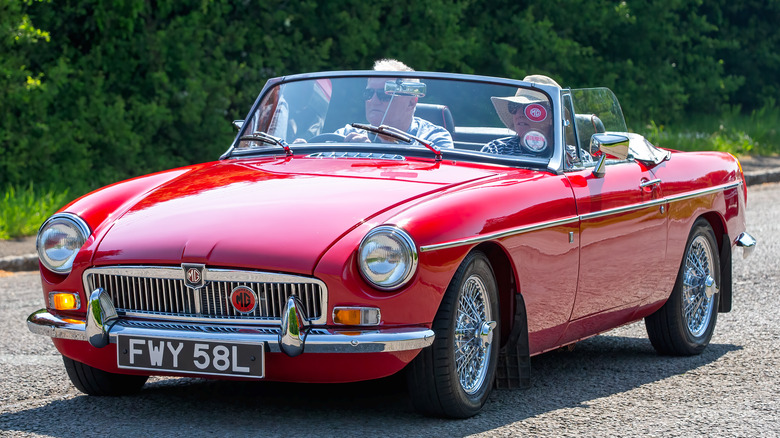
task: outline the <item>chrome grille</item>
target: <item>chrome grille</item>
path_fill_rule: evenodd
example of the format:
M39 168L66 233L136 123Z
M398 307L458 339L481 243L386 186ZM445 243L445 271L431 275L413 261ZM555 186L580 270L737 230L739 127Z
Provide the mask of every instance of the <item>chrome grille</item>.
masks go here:
M287 299L294 293L303 305L308 320L314 323L324 323L327 293L324 283L313 278L261 272L206 269L204 273L205 286L199 289L192 289L185 286L184 269L169 267L112 267L88 269L84 275L84 282L88 292L102 287L110 296L119 314L130 316L205 320L219 319L223 322L279 322ZM251 313L243 314L236 311L230 303L230 293L238 286L250 287L258 296L258 304Z

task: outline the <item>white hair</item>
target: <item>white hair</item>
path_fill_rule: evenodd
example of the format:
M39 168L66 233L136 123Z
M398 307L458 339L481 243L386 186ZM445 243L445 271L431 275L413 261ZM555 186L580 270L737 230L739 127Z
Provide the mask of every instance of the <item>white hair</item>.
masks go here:
M374 63L373 70L378 71L414 71L412 68L401 62L397 60L393 59L386 59L388 58L378 60Z

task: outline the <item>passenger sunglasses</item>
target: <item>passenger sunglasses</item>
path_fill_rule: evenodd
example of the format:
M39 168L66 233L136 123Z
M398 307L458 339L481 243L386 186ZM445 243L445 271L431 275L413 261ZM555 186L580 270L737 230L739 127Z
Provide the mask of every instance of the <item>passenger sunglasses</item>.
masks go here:
M509 102L508 105L508 109L509 113L514 115L515 114L520 110L524 109L526 105L527 104L523 104L514 102Z
M363 99L366 101L370 100L375 93L378 99L382 102L386 102L390 100L392 96L385 93L384 89L376 89L368 88L363 91Z

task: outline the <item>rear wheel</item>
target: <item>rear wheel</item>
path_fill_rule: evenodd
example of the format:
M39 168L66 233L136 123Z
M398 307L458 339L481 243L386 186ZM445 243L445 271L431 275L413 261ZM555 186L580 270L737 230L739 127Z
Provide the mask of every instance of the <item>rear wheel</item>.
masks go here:
M128 375L112 373L101 370L63 356L63 359L68 376L75 387L85 394L96 396L115 396L132 394L139 391L143 387L149 376Z
M481 252L474 252L467 257L457 271L445 294L433 324L435 339L432 345L421 352L410 365L407 375L410 394L415 408L424 414L457 418L465 418L477 414L486 401L492 389L497 362L500 330L498 326L499 314L497 287L492 269L486 257Z
M700 354L710 342L716 322L719 302L720 272L718 249L714 232L706 220L698 219L694 224L688 239L684 255L674 288L669 298L663 307L645 319L646 328L652 345L660 354L675 355L691 355Z

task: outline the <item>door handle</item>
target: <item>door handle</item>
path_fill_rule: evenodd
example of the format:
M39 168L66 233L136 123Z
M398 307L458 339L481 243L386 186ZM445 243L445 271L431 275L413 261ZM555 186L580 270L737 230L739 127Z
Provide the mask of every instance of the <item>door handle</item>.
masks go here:
M660 185L662 181L661 179L654 179L652 180L644 180L644 181L640 183L640 188L644 189L650 187L658 185Z

